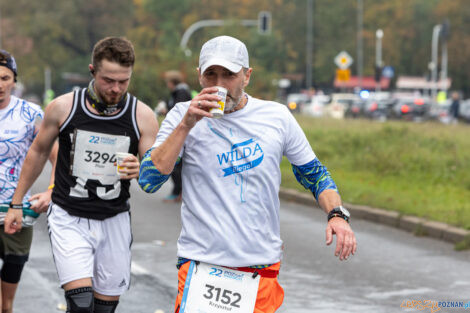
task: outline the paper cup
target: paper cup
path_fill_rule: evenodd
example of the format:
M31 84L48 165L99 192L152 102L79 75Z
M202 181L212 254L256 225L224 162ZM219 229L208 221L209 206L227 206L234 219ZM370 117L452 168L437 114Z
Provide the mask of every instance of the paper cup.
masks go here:
M128 174L124 173L120 173L120 170L124 168L125 167L121 166L123 161L128 157L133 155L132 154L125 152L116 152L116 161L117 165L116 170L117 168L117 174L121 176L125 176Z
M214 108L210 109L210 113L212 113L214 118L220 118L224 115L225 103L226 103L227 89L223 87L217 86L216 86L218 89L218 91L212 94L215 94L221 97L222 99L218 101L219 107L220 108Z

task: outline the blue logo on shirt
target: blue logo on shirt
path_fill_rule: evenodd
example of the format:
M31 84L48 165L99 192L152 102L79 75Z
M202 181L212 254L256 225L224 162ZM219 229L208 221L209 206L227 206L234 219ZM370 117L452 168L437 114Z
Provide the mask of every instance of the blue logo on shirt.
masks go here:
M209 120L207 125L214 134L221 138L229 144L230 150L216 155L220 166L222 167L223 177L227 177L233 175L235 185L240 187L240 202L246 202L247 180L247 171L256 167L262 163L264 157L264 153L260 145L256 140L256 138L245 139L241 139L241 136L236 136L240 133L235 129L230 128L222 130L217 130ZM224 132L228 133L225 136Z
M259 165L263 161L264 154L259 144L255 142L255 140L251 138L251 139L232 145L230 151L223 153L217 155L218 160L220 165L225 165L230 162L231 166L226 168L222 169L224 173L224 177L237 173L243 172L253 168Z

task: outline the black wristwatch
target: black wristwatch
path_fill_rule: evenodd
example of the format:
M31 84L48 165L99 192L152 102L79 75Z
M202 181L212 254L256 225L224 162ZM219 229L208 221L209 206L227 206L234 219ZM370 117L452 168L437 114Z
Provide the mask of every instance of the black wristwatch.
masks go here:
M9 207L9 208L16 209L23 209L23 204L13 204L13 202L10 202Z
M349 223L350 215L349 211L344 207L343 206L339 206L334 208L328 213L328 220L329 222L331 218L336 217L340 217L342 218Z

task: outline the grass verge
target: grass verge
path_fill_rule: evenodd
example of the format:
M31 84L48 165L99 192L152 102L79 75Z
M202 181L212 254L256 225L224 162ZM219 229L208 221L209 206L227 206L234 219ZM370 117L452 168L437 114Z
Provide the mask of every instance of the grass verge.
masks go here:
M466 229L470 229L470 126L466 125L446 125L435 123L386 122L380 123L367 120L345 120L317 119L298 115L296 117L318 157L328 168L337 185L344 201L352 203L372 206L442 222ZM296 181L288 161L284 158L281 167L283 177L282 186L308 192Z

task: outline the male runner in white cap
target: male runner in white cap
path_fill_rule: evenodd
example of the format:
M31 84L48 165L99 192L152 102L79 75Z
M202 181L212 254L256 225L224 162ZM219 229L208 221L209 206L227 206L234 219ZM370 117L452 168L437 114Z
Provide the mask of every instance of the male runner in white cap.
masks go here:
M296 176L300 183L310 190L327 214L326 243L330 245L334 233L337 237L335 255L343 261L356 251L356 238L349 224L349 213L342 205L336 186L326 168L319 161L294 117L284 105L251 97L243 90L249 83L252 72L246 46L240 40L227 36L220 36L210 40L203 45L200 53L198 73L202 91L190 101L177 104L163 122L154 146L146 155L142 162L139 183L146 192L154 192L166 181L176 163L183 159L182 173L183 189L181 213L182 217L182 228L178 243L179 288L174 312L195 312L199 309L209 312L275 312L282 304L284 293L277 280L282 254L282 241L280 237L279 198L278 194L281 180L280 163L284 155L291 162ZM219 86L227 89L227 98L223 117L215 119L209 110L218 107L219 96L215 94Z

